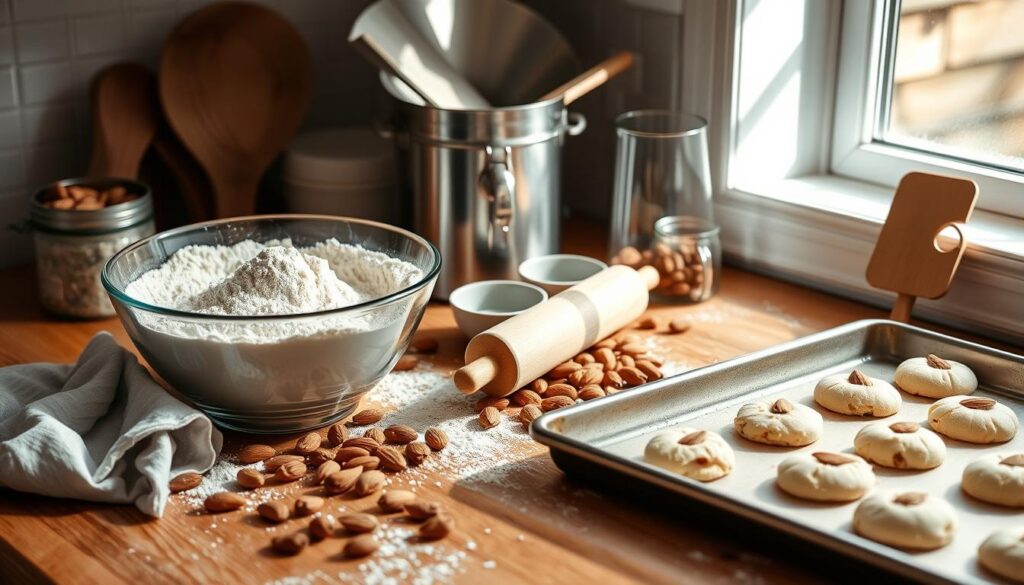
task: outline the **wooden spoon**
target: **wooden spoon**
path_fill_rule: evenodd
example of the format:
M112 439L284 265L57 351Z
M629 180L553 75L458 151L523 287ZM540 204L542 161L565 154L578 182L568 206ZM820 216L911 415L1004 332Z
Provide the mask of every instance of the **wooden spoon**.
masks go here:
M632 65L633 59L632 54L627 51L623 51L601 62L541 97L539 101L545 101L562 96L564 104L568 105L600 86L613 77L626 70Z
M253 214L259 183L266 169L298 129L309 106L312 86L312 66L309 52L301 36L283 17L268 8L248 3L226 2L208 6L195 12L178 25L166 42L161 57L159 77L159 94L170 125L186 147L206 170L214 191L214 212L219 217Z
M91 94L94 131L92 156L88 170L89 177L114 177L136 179L143 156L157 131L161 116L152 74L142 65L134 63L119 63L103 69L94 77Z

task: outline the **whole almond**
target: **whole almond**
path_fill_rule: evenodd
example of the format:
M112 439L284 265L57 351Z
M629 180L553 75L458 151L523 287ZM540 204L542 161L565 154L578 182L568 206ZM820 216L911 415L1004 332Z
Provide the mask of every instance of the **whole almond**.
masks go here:
M373 424L379 421L383 418L383 413L381 410L374 408L368 408L354 414L351 421L354 425L360 426Z
M794 410L794 405L790 402L784 398L780 398L771 404L770 411L777 414L785 414L790 412Z
M276 454L276 450L271 446L260 444L246 445L238 452L237 456L240 462L244 464L250 464L266 460L272 457Z
M297 440L294 449L295 452L303 454L308 454L314 452L320 447L322 440L320 434L315 432L310 432L303 436Z
M377 470L369 470L363 472L356 481L353 490L357 496L366 496L376 492L383 488L386 482L386 478L384 474Z
M641 319L636 323L635 327L639 329L656 329L658 326L658 321L653 317L648 316Z
M530 386L530 390L531 390L538 394L542 394L546 391L548 384L547 380L541 378L531 382Z
M671 333L678 334L683 333L687 331L691 328L691 324L687 321L680 319L674 319L669 322L668 329Z
M638 356L647 353L647 348L645 345L638 343L628 343L619 348L622 353L633 356Z
M480 413L478 418L481 426L485 429L489 429L497 426L500 422L500 413L495 407L485 407Z
M542 399L538 393L532 390L526 389L521 389L512 395L512 401L519 406L525 406L529 404L539 405Z
M330 427L327 432L327 439L329 444L334 447L340 447L349 436L348 428L343 423L336 423Z
M299 553L308 546L309 541L307 536L300 532L273 537L271 541L271 545L274 550L282 554L294 555Z
M426 502L417 500L405 505L405 512L413 519L422 521L433 517L442 512L442 506L435 502Z
M608 371L604 373L602 381L602 386L611 386L615 388L621 388L625 386L625 382L619 373L615 371Z
M269 459L264 462L264 470L268 472L274 472L286 463L293 462L304 462L304 458L299 455L292 455L278 455Z
M244 497L232 492L217 492L207 497L204 501L204 506L207 511L213 513L218 513L236 510L245 505L246 501Z
M643 337L637 334L625 334L616 338L617 344L616 349L621 351L623 347L627 345L634 344L639 344L643 342Z
M344 469L328 476L324 482L324 488L326 493L330 495L335 495L345 493L351 490L354 486L357 480L364 470L360 466L348 469Z
M977 397L960 400L960 404L966 408L978 410L991 410L996 405L996 401L990 398Z
M662 379L663 375L660 369L652 362L646 359L640 359L636 361L636 368L640 370L650 381Z
M357 534L371 533L379 527L379 523L376 517L370 514L364 513L349 513L339 517L338 520L342 527L352 533Z
M200 474L193 472L187 472L178 475L171 479L169 483L169 488L171 493L177 493L193 489L201 484L204 478Z
M543 400L541 406L542 411L546 412L570 406L576 403L573 399L566 396L552 396Z
M288 505L278 499L260 504L257 508L257 513L266 521L274 523L282 523L291 517L291 511Z
M601 383L604 377L604 371L589 368L585 368L572 373L567 379L569 383L576 388L580 389L588 385Z
M334 460L335 454L333 450L325 448L319 448L306 456L306 462L309 467L317 467L325 462Z
M343 469L346 469L359 467L364 470L376 470L380 465L380 459L376 456L364 456L350 459L346 461L342 464Z
M568 361L558 365L551 369L547 375L547 379L555 379L566 378L570 374L575 371L582 369L582 365L572 361Z
M519 420L527 425L537 418L541 416L543 412L539 406L532 404L522 407L519 413Z
M586 352L582 352L575 357L571 360L584 366L595 362L595 358L592 353Z
M335 454L335 461L339 463L343 463L353 458L369 456L371 454L367 449L359 447L340 447Z
M427 429L424 435L425 441L430 448L435 451L441 451L446 447L449 441L447 434L442 430L436 427L432 427Z
M422 354L431 354L436 353L439 347L439 343L437 339L433 337L422 337L414 339L410 345L410 347L414 352Z
M391 490L389 489L378 499L378 506L384 511L390 513L400 512L404 510L406 505L410 504L416 500L416 494L410 491L404 490Z
M917 431L920 427L917 423L911 422L897 422L889 425L889 427L893 432L898 433L913 433Z
M691 445L698 444L704 441L707 435L706 431L702 430L699 430L694 432L690 433L679 439L678 444L685 445Z
M1024 467L1024 453L1017 453L1004 458L1000 462L1000 464L1009 466L1014 467Z
M236 475L236 480L238 484L247 489L255 489L265 485L266 479L264 475L258 471L250 468L241 468Z
M612 349L608 348L598 348L594 354L597 363L602 363L605 367L609 369L615 366L617 359Z
M547 390L544 395L545 398L549 398L555 396L565 396L574 399L578 397L578 392L575 387L569 384L559 383L549 385Z
M848 382L852 384L864 386L872 386L873 384L870 378L860 371L861 370L854 369L850 374L848 378Z
M354 437L347 440L343 443L343 448L357 447L365 450L372 455L381 444L372 437L362 436L364 437Z
M617 370L617 372L622 378L626 386L629 387L637 386L643 384L647 381L647 376L640 370L634 367L622 367Z
M294 506L294 513L296 517L303 517L312 515L319 511L323 508L325 502L324 499L316 496L304 495L297 497Z
M377 451L376 456L379 460L379 466L383 469L389 471L398 472L406 470L408 465L403 454L396 448L389 446L382 446Z
M383 430L386 442L394 444L407 444L415 441L418 437L418 432L413 428L406 425L392 425Z
M283 464L276 470L274 478L279 481L288 482L297 480L305 475L308 469L305 463L300 461L291 461Z
M417 466L423 463L428 458L432 451L428 445L424 442L414 442L407 445L404 454L409 465L413 466Z
M373 553L379 549L379 543L373 535L369 534L364 534L352 538L346 542L343 548L343 553L345 557L352 558L360 558L365 557Z
M829 452L815 452L811 455L821 463L827 465L837 466L852 463L856 461L856 459L847 455Z
M493 407L500 411L506 410L510 403L509 399L503 397L485 396L476 402L475 407L478 412L489 406Z
M583 400L588 401L597 398L604 397L605 393L601 386L596 384L592 384L584 387L579 392L578 397Z
M618 341L612 338L607 338L597 343L593 346L595 349L603 349L605 348L610 349L614 349L618 345ZM595 350L595 357L597 357L597 353Z
M341 470L341 465L332 459L331 461L326 461L318 466L315 473L314 483L318 485L323 484L327 477Z
M905 506L912 506L922 504L927 498L927 494L920 492L906 492L898 495L893 499L893 502Z
M334 535L337 523L333 515L322 515L312 519L308 527L309 534L316 540L322 540L330 537Z
M926 361L929 366L933 368L938 369L948 370L952 367L950 363L943 359L933 354L927 354Z
M397 362L393 369L398 372L411 370L417 367L419 360L415 355L404 354Z
M363 433L363 437L371 439L378 444L383 444L386 440L386 436L383 430L379 428L375 427L371 427Z
M454 522L451 517L443 514L438 514L426 520L420 527L418 534L420 539L427 540L438 540L444 538L450 533L454 526Z
M616 370L619 370L626 367L631 368L635 367L635 360L633 356L629 355L622 354L617 357L617 361L618 359Z

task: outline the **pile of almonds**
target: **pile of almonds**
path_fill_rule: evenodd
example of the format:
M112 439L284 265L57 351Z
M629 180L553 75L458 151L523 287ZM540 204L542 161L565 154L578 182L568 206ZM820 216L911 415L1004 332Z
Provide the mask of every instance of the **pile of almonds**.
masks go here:
M655 245L653 250L639 250L631 245L623 248L609 261L611 265L622 264L637 269L646 266L654 266L662 277L654 291L666 296L686 297L694 301L704 300L706 293L711 293L705 285L705 276L709 269L710 258L703 259L694 243L676 250L661 242Z
M50 190L46 200L41 203L48 208L64 210L96 210L137 199L137 195L129 193L124 186L116 186L106 189L99 189L82 185L67 186L57 183Z
M324 507L326 497L346 494L362 498L381 492L387 480L386 472L400 472L421 464L434 452L442 451L448 444L447 434L439 428L427 428L419 442L419 432L407 425L392 425L385 428L371 427L360 436L352 436L346 424L336 423L327 429L326 438L317 432L311 432L299 438L288 453L280 453L269 445L253 444L243 447L236 456L242 464L263 463L264 472L249 468L240 469L235 481L245 489L259 489L271 483L283 484L309 477L314 485L322 485L322 495L301 495L288 502L277 500L265 502L256 511L266 522L278 524L293 518L314 516ZM317 515L309 523L306 530L275 537L270 545L283 554L296 554L312 542L335 536L338 522L352 538L344 544L343 552L348 558L370 555L380 546L372 534L380 523L374 515L353 512L335 520L332 516ZM419 501L414 493L403 490L387 490L376 502L384 514L404 512L407 521L421 521L418 535L421 540L435 540L446 537L455 523L437 503ZM242 508L248 500L240 494L224 491L209 495L203 505L209 513L229 512ZM170 489L173 494L194 488L202 484L202 475L187 472L171 480ZM372 408L355 413L349 423L362 426L375 424L383 418L383 411Z

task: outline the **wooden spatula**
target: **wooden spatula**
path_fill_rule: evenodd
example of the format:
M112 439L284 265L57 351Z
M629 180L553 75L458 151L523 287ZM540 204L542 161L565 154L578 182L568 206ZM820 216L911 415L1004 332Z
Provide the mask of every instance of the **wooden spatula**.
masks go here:
M214 190L215 214L219 217L253 214L259 183L266 169L295 133L308 110L312 86L312 68L310 54L300 34L278 13L259 5L236 2L226 2L207 6L190 15L173 30L162 51L159 75L159 91L164 110L173 130L206 171Z
M562 96L564 105L568 105L602 85L610 79L629 68L633 62L632 54L626 50L606 59L541 97L540 102Z
M94 77L91 94L93 121L93 150L88 172L89 177L103 177L136 178L142 158L154 137L161 117L152 75L144 65L133 63L119 63L103 69Z
M890 316L895 321L908 322L916 297L939 298L947 292L966 247L966 240L957 225L968 221L977 200L978 188L974 182L966 179L916 172L912 172L902 177L867 269L866 276L870 286L899 293ZM960 238L955 248L945 251L939 248L937 241L939 232L948 226L955 229Z

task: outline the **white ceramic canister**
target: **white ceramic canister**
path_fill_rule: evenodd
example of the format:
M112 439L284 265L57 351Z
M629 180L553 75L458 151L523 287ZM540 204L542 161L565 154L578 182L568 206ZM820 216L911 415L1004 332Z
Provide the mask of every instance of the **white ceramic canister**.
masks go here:
M294 139L286 151L283 168L284 197L288 212L334 215L368 219L392 224L399 221L397 173L392 142L382 138L373 130L366 128L333 128L309 131Z

